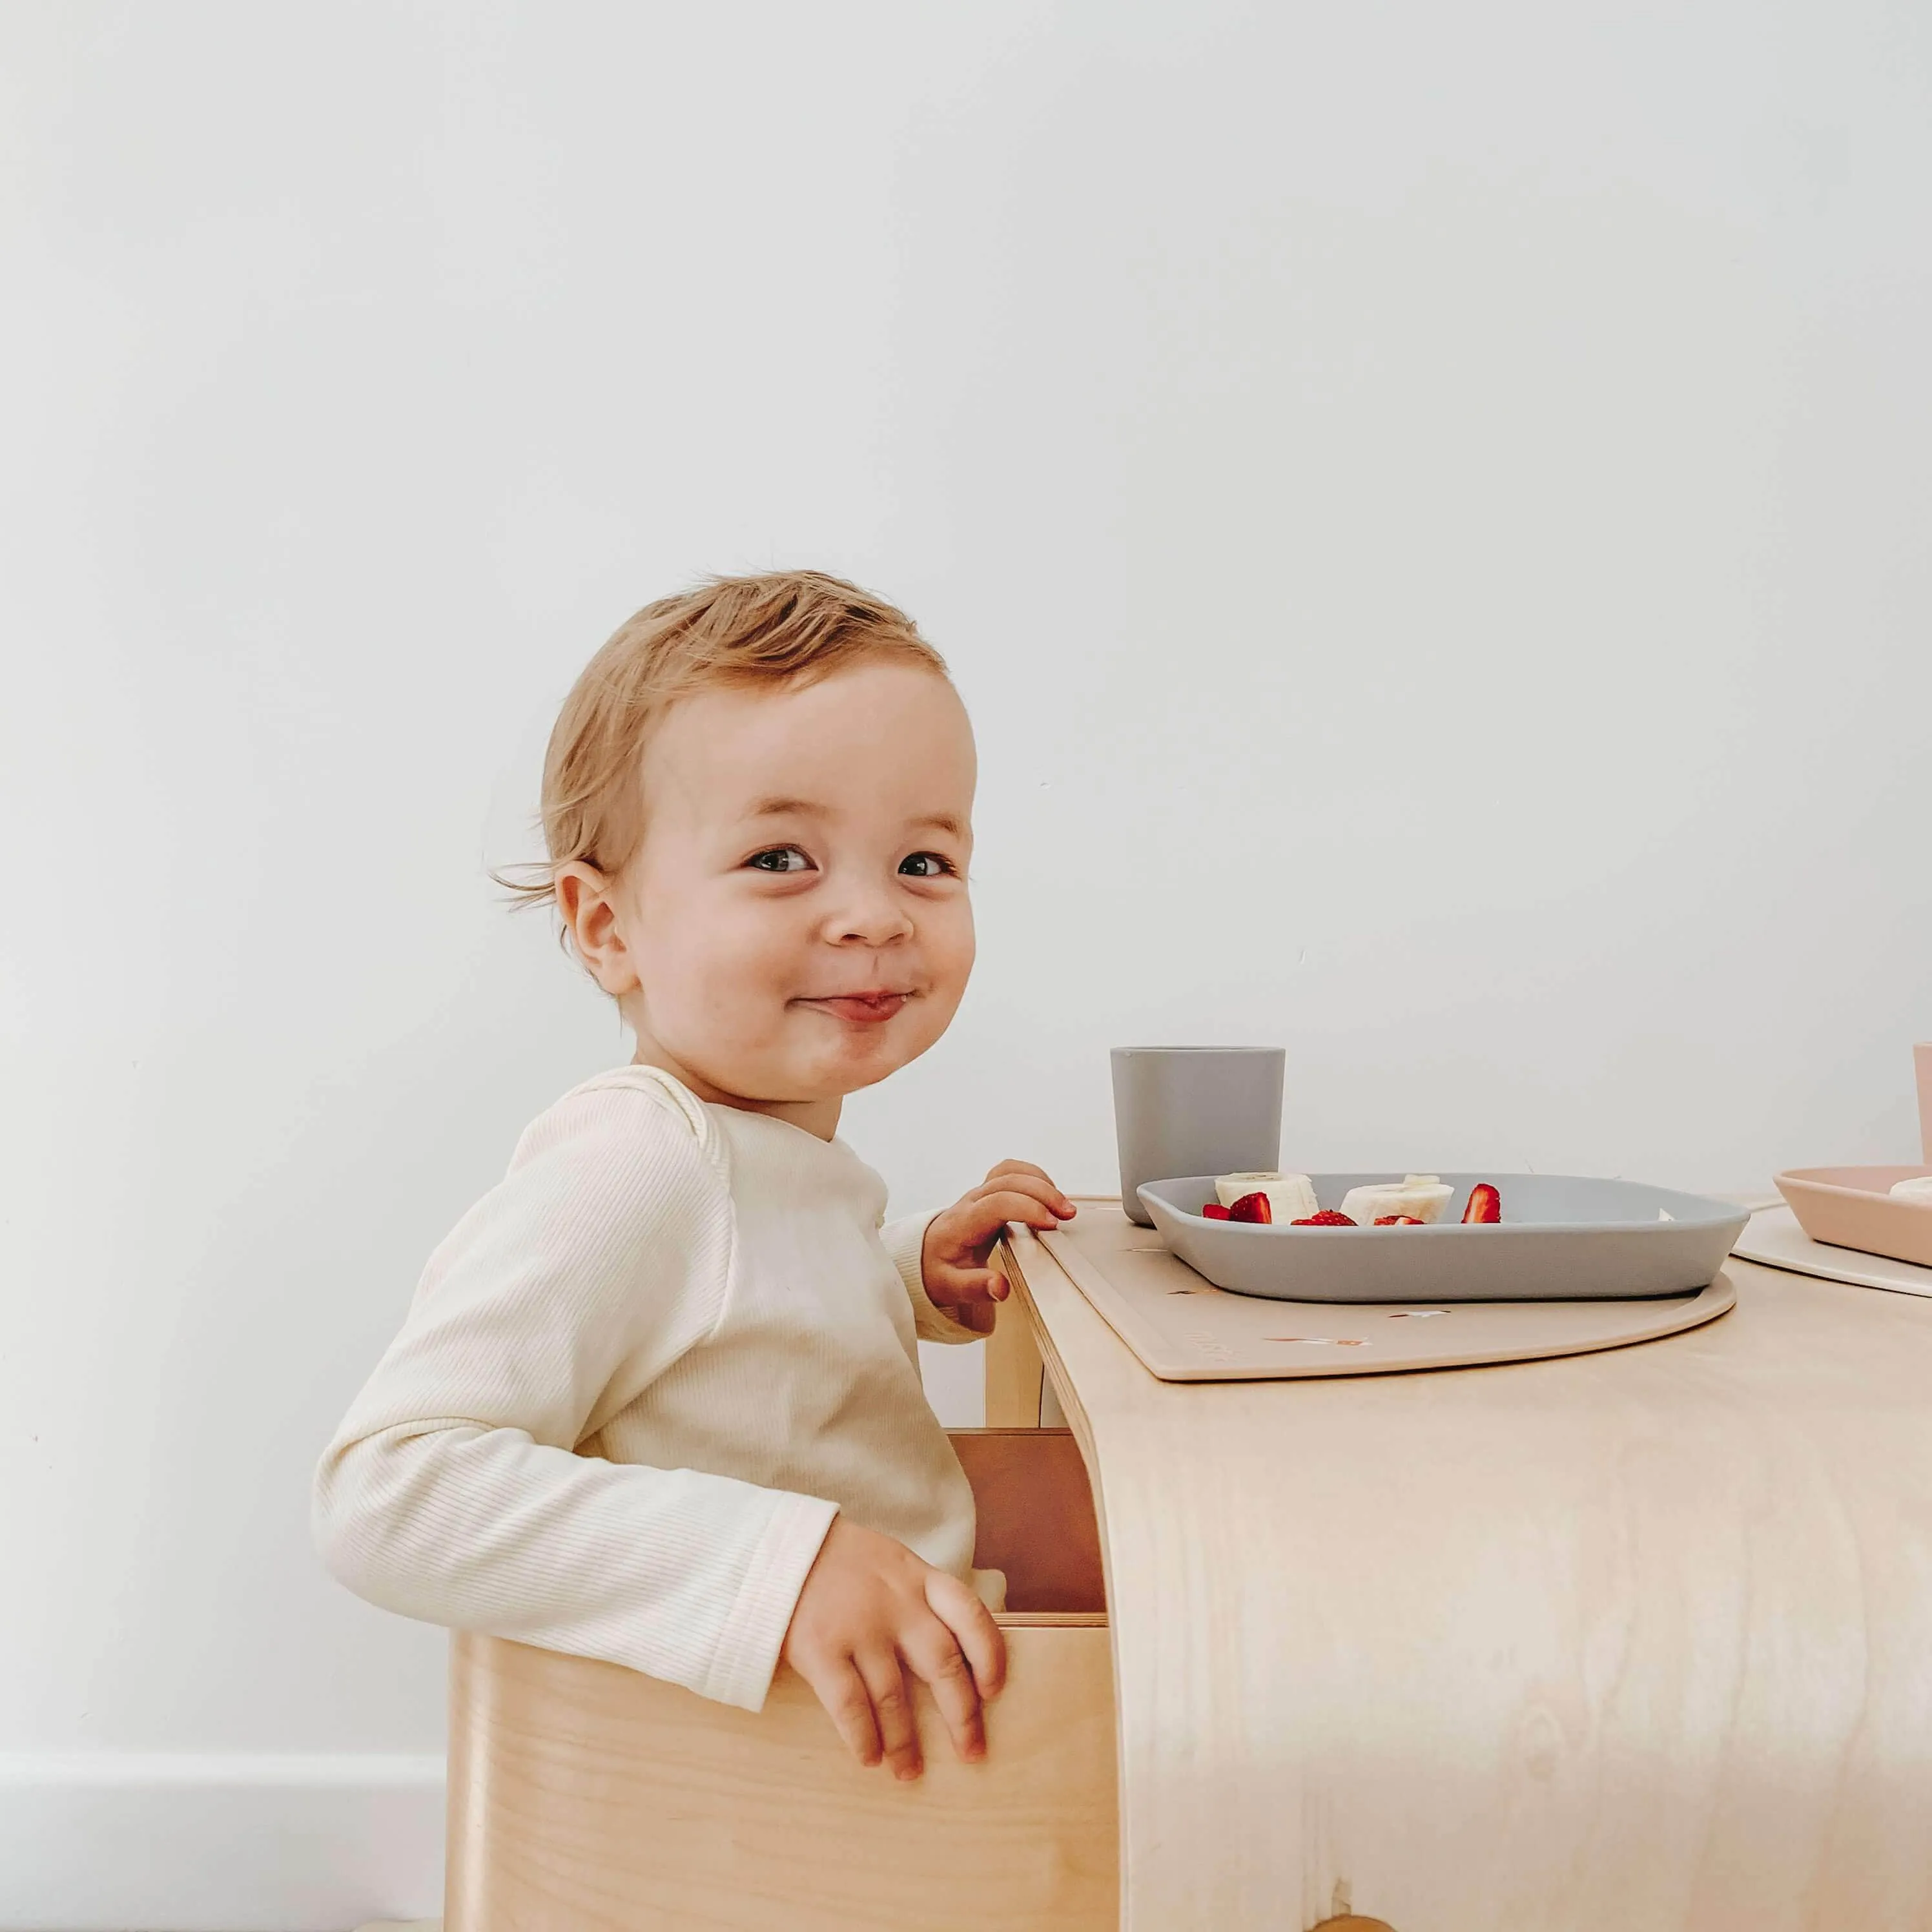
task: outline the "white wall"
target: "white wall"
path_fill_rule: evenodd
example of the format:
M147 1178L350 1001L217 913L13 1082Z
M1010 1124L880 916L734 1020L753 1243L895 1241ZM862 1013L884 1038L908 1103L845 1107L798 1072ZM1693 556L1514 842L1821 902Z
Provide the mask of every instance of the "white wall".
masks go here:
M337 1592L309 1556L304 1510L311 1459L399 1317L422 1258L549 1097L626 1049L538 925L500 911L482 868L522 855L548 719L581 660L631 608L704 571L814 562L902 600L953 661L982 733L981 970L954 1033L926 1063L850 1108L848 1132L910 1202L947 1197L1010 1152L1089 1188L1109 1178L1108 1045L1171 1038L1286 1042L1292 1161L1617 1172L1715 1188L1756 1186L1778 1164L1911 1156L1908 1042L1932 1034L1927 719L1932 716L1932 16L1879 0L1701 5L1067 4L274 7L63 2L8 10L0 60L4 250L0 820L9 830L0 988L0 1740L19 1782L119 1788L146 1762L206 1795L255 1762L326 1786L374 1758L407 1787L441 1738L440 1642ZM428 1904L352 1828L316 1838L301 1884L244 1907L197 1865L188 1807L173 1868L158 1850L144 1924L326 1924ZM132 1923L63 1832L107 1813L81 1802L22 1837L0 1875L0 1924Z

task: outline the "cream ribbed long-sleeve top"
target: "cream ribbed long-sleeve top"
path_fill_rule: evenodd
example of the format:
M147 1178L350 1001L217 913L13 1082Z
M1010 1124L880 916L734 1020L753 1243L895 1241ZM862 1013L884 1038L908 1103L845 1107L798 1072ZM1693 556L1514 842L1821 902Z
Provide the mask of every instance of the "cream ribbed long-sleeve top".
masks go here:
M920 1385L915 1339L975 1340L928 1300L920 1277L924 1218L884 1226L884 1184L844 1145L769 1117L700 1102L668 1074L633 1065L598 1076L565 1096L524 1132L502 1182L466 1214L428 1262L404 1328L354 1403L317 1470L313 1509L317 1545L338 1580L375 1604L418 1618L616 1662L746 1708L762 1705L799 1592L836 1513L902 1540L928 1562L970 1581L975 1519L970 1486Z

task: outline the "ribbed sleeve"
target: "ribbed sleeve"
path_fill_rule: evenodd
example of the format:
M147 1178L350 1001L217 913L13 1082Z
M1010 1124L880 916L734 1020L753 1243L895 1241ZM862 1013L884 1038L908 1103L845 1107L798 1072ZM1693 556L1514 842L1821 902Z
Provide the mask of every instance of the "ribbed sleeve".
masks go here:
M886 1224L880 1229L880 1239L904 1286L913 1309L916 1334L920 1340L948 1343L968 1342L986 1340L985 1336L959 1323L930 1300L923 1284L922 1255L925 1233L933 1216L929 1214L907 1217Z
M575 1452L720 1322L730 1282L734 1230L728 1156L697 1102L648 1069L604 1076L559 1102L524 1136L505 1180L465 1217L429 1261L404 1327L352 1406L318 1468L313 1501L316 1541L332 1574L364 1598L406 1615L622 1664L746 1708L761 1705L798 1593L837 1509L831 1502L697 1471L610 1462Z

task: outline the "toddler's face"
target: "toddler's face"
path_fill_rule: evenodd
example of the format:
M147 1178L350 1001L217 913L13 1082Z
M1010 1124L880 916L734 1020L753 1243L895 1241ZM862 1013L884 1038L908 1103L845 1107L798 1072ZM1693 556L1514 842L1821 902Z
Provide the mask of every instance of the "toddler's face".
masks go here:
M794 1107L826 1102L879 1081L926 1051L950 1024L965 987L975 950L967 880L976 762L964 706L946 680L911 665L874 661L803 686L702 692L674 706L646 752L644 838L611 897L612 956L590 963L638 1034L640 1058L666 1065L707 1097Z

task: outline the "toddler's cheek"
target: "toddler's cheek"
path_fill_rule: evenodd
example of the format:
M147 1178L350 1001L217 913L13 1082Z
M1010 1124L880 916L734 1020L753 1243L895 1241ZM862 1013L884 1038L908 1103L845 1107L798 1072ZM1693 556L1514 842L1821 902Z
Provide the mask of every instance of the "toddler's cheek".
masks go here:
M903 1065L918 1058L936 1043L950 1025L958 1003L959 992L956 990L946 994L935 988L927 997L910 1003L902 1014L894 1045L897 1064Z
M756 958L721 950L688 956L660 976L650 990L650 1015L662 1043L694 1066L730 1066L742 1078L784 1051L795 1022L781 981ZM725 1078L719 1082L730 1090L758 1091L755 1088L736 1088Z
M969 931L965 943L949 958L941 958L933 974L927 1000L920 1003L928 1008L927 1018L936 1038L950 1024L965 992L974 958Z
M949 1012L962 996L974 963L976 954L976 936L969 903L962 899L956 907L949 909L948 916L933 938L935 988L944 996L950 995Z

